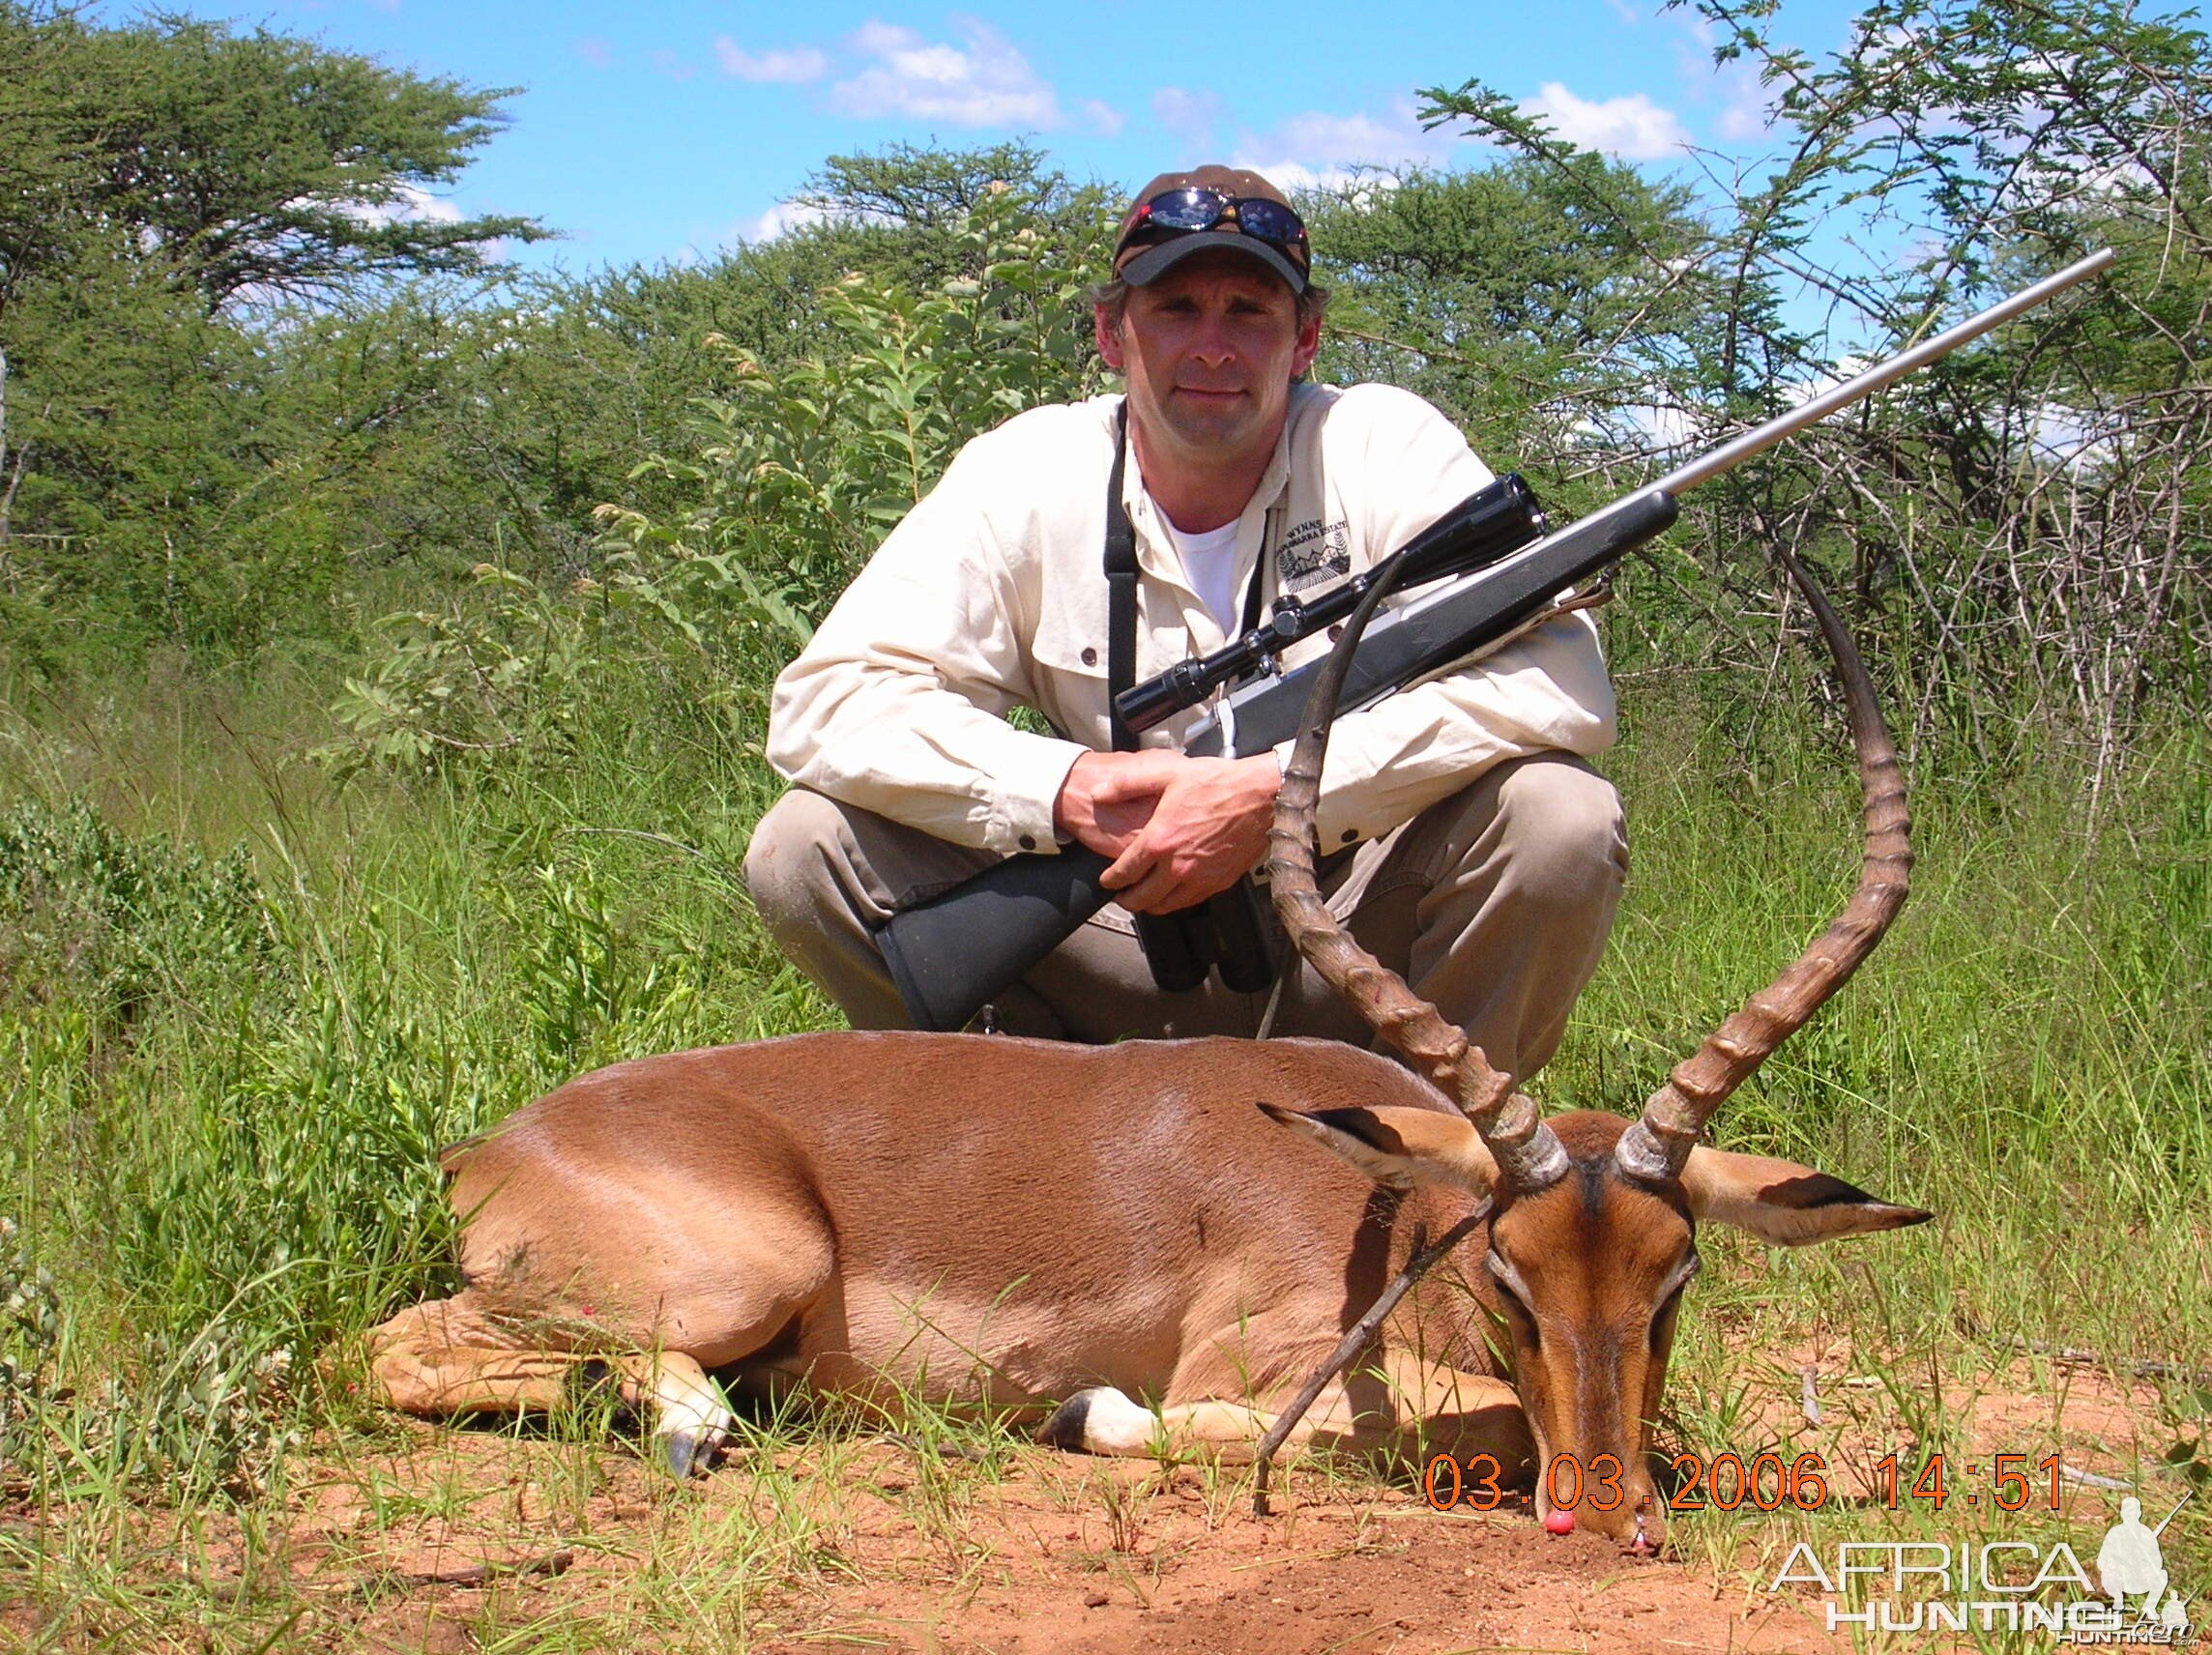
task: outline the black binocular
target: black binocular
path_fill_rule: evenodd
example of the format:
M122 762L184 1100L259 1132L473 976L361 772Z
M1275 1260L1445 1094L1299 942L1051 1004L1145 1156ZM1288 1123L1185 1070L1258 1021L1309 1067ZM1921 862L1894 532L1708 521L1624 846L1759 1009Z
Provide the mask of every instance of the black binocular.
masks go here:
M1156 986L1165 993L1182 993L1198 988L1211 972L1217 969L1224 986L1235 992L1255 993L1270 987L1277 973L1279 924L1250 875L1202 903L1165 915L1134 915L1136 932Z

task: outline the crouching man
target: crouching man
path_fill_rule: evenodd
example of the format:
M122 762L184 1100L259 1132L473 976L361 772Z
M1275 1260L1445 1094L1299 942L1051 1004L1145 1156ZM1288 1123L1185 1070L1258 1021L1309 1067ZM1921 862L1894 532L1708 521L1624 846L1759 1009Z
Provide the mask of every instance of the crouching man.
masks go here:
M1033 410L972 442L883 545L775 687L768 754L794 786L759 825L745 863L748 885L780 947L864 1030L911 1026L873 934L892 914L948 889L1002 857L1080 843L1115 859L1103 882L1118 899L995 1002L998 1029L1073 1040L1257 1031L1271 994L1208 980L1177 993L1159 988L1130 916L1180 914L1237 885L1261 859L1286 751L1232 760L1187 756L1179 748L1199 709L1133 739L1114 726L1113 690L1224 645L1285 593L1310 596L1376 564L1492 478L1455 427L1423 400L1391 387L1301 384L1318 347L1326 294L1309 281L1308 234L1285 197L1257 173L1211 166L1154 179L1130 204L1093 313L1097 346L1126 393ZM1615 708L1591 622L1572 612L1463 671L1399 693L1335 725L1319 813L1324 891L1355 938L1470 1034L1499 1068L1525 1078L1549 1059L1608 935L1626 867L1617 796L1585 761L1614 740ZM1368 1042L1372 1033L1301 961L1285 965L1272 1031ZM1116 543L1133 564L1134 660L1112 660ZM1053 733L1030 733L1006 721L1014 707L1034 709ZM1327 647L1315 637L1290 655L1293 666Z

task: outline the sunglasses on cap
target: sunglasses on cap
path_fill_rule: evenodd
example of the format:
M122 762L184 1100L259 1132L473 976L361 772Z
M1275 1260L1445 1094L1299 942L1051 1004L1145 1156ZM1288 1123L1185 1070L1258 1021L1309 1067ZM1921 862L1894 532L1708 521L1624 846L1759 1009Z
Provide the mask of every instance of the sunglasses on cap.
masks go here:
M1304 257L1307 231L1297 214L1287 205L1261 197L1230 197L1209 187L1190 186L1162 192L1138 206L1120 241L1125 248L1137 235L1149 230L1165 230L1180 234L1209 231L1228 225L1239 233L1259 239Z

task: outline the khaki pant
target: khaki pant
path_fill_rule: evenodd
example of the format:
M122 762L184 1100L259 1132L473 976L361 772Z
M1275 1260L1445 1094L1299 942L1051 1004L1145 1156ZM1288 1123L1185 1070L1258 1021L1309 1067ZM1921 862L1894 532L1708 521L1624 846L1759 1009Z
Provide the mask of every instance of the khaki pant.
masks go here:
M1359 942L1467 1032L1499 1069L1526 1078L1555 1052L1574 1000L1596 968L1626 875L1626 847L1618 796L1589 766L1566 753L1543 753L1500 765L1387 836L1324 860L1320 873L1331 909ZM863 1030L912 1027L871 935L892 913L936 895L997 858L796 788L781 798L756 828L745 861L747 885L779 947ZM1156 989L1125 911L1110 905L995 1002L997 1027L1007 1032L1098 1043L1119 1038L1257 1033L1269 995L1232 993L1211 976L1200 989L1171 996ZM1302 962L1285 982L1272 1031L1372 1044L1373 1031Z

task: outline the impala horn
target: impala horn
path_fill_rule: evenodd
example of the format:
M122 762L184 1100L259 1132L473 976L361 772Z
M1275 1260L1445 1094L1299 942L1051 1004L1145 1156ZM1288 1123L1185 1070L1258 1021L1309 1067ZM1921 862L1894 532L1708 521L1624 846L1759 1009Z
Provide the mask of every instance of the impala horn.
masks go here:
M1679 1064L1616 1145L1619 1171L1644 1183L1663 1183L1679 1178L1691 1150L1722 1103L1847 980L1877 944L1907 896L1911 862L1908 820L1894 742L1884 723L1872 679L1839 616L1794 555L1777 544L1778 556L1811 607L1836 665L1845 694L1862 785L1865 840L1860 880L1850 899L1822 936L1797 960L1706 1038L1695 1055Z
M1385 1039L1467 1114L1495 1160L1502 1192L1528 1194L1554 1183L1567 1172L1568 1159L1556 1134L1542 1119L1533 1102L1514 1089L1513 1077L1495 1068L1466 1035L1354 941L1329 911L1317 886L1314 831L1324 757L1340 690L1360 636L1398 575L1398 553L1383 564L1349 619L1309 696L1300 730L1277 798L1266 868L1277 912L1296 950Z

